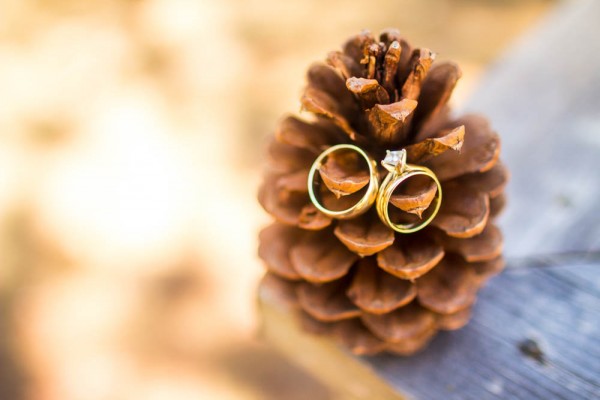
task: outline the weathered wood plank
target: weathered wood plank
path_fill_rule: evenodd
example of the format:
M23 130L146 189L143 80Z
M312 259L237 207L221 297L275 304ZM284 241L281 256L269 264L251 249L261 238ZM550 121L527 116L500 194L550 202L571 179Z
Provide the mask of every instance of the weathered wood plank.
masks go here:
M503 157L512 172L512 179L507 189L509 206L501 220L506 239L506 254L511 257L570 252L588 252L600 249L600 210L597 203L600 198L600 39L600 2L595 0L571 1L561 6L536 29L526 36L491 68L465 109L483 113L489 116L503 140Z
M297 362L312 371L332 387L341 392L341 398L368 399L398 399L402 395L409 398L424 399L579 399L600 398L600 263L576 265L517 269L508 269L481 293L471 323L460 331L440 333L426 350L412 357L402 358L386 355L371 357L352 357L329 341L300 332L291 313L271 301L268 293L261 293L261 309L265 318L264 335ZM541 351L540 360L527 354L519 348L529 341L536 342ZM394 389L396 393L384 390L388 385Z
M261 336L274 346L294 363L310 372L330 389L333 394L344 400L360 400L367 399L390 400L401 400L405 398L373 371L373 367L348 353L336 345L332 340L305 333L301 330L293 312L283 304L279 303L277 294L269 292L268 287L264 286L260 288L259 299L259 306L262 319Z
M423 353L404 359L388 356L374 357L367 361L392 385L401 392L407 392L417 398L472 399L548 399L552 398L581 399L597 398L600 394L600 264L508 270L482 292L471 323L462 330L440 334ZM518 347L528 339L537 342L543 353L542 362L526 356ZM580 290L579 279L594 283L585 290Z

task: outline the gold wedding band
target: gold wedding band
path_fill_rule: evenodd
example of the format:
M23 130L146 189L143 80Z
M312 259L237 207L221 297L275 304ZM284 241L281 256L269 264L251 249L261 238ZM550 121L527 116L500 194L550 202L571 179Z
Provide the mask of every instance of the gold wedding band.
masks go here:
M415 232L422 229L430 223L437 214L441 205L442 195L442 190L440 182L432 171L425 167L408 164L406 162L406 150L388 151L386 157L381 163L389 172L382 183L377 199L376 208L382 222L389 227L398 232L406 234ZM389 217L389 205L390 199L394 191L400 184L408 179L418 175L423 175L432 179L437 186L436 194L432 204L428 209L432 209L428 216L423 220L414 223L400 224L394 224Z
M339 144L331 147L324 151L313 163L309 172L308 179L308 188L310 199L317 209L329 217L339 219L348 219L362 214L370 208L376 199L379 185L377 171L377 163L370 156L357 146L346 144ZM337 211L327 209L320 202L318 193L320 193L319 186L323 180L318 181L314 178L318 170L319 171L325 159L331 154L341 150L350 150L358 153L366 160L369 170L370 180L366 192L360 200L354 205L348 209Z

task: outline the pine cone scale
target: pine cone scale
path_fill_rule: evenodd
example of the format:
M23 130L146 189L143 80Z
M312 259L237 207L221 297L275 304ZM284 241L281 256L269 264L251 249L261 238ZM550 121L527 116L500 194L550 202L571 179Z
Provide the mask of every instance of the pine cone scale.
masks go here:
M417 133L420 126L427 120L434 117L448 102L455 87L462 74L461 69L455 64L450 62L446 62L441 64L433 65L423 83L418 100L419 106L414 119L414 129Z
M436 328L436 318L434 313L426 309L415 303L411 304L386 314L374 315L376 314L363 313L361 318L366 327L376 336L382 340L389 343L396 343L417 338L427 334Z
M399 240L393 245L377 254L377 262L380 268L389 273L399 278L403 279L414 280L425 274L438 265L445 255L444 248L434 240L424 237L417 238L405 238Z
M340 221L334 230L335 236L351 251L362 257L373 255L392 245L395 239L394 232L382 223L372 212L353 220Z
M399 279L379 269L373 257L359 261L352 283L348 288L346 293L350 300L361 309L371 314L386 314L411 302L416 297L417 291L416 285L409 281Z
M442 230L450 236L460 238L469 238L481 233L486 226L489 218L489 198L487 194L475 191L470 191L463 188L459 191L450 185L442 185L444 195L445 193L444 201L436 218L432 221L432 225Z
M343 293L347 285L343 282L337 281L316 285L305 283L298 285L297 290L297 296L299 303L303 310L313 317L324 322L331 322L360 317L361 311L345 296L339 294Z

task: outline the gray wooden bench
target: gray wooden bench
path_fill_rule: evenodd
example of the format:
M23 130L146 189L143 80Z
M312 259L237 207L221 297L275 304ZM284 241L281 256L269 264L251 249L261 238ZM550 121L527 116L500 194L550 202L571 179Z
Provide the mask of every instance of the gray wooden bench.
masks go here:
M465 110L486 113L503 138L503 158L512 171L512 181L508 188L509 204L501 223L505 234L508 268L481 291L471 323L461 330L439 334L425 351L407 359L389 356L357 357L350 355L327 340L302 333L283 305L274 302L270 293L264 291L259 294L264 336L290 358L326 383L340 398L347 399L600 399L600 0L579 0L565 3L494 65Z

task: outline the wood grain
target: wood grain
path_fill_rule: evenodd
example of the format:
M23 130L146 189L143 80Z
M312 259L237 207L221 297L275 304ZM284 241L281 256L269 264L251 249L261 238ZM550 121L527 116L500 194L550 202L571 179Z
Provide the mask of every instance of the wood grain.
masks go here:
M440 333L424 351L414 356L405 358L386 355L371 357L353 357L329 340L300 332L294 316L280 304L269 301L269 293L261 293L261 310L264 317L263 335L296 362L311 371L344 399L397 399L401 398L465 400L508 399L589 399L600 398L600 273L600 262L575 265L509 269L481 292L472 320L466 327L458 331ZM520 348L526 343L533 343L541 350L536 356Z
M600 264L566 266L508 270L482 291L471 322L461 330L439 334L424 352L409 358L382 356L362 360L375 369L380 376L400 392L419 399L591 399L600 397L600 273ZM537 343L543 355L541 362L524 353L519 346L529 340Z
M505 234L506 256L513 257L562 253L582 254L600 249L600 121L600 2L593 0L567 2L558 8L538 27L507 52L490 70L463 111L482 112L491 119L492 125L502 136L502 157L513 175L507 189L509 204L500 222Z

